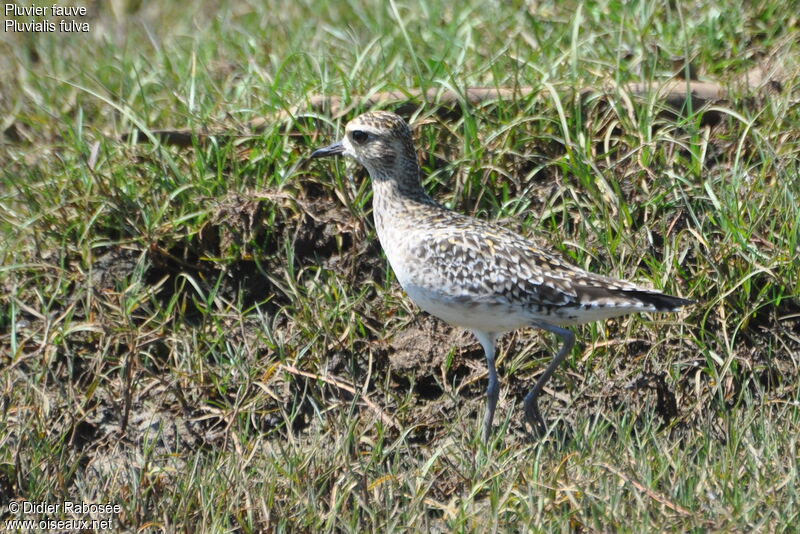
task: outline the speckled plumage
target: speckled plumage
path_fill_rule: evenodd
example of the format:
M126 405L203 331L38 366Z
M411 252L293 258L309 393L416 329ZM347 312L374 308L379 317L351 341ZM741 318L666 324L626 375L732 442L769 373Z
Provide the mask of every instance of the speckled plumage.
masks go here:
M422 309L450 323L472 330L485 349L489 370L488 404L483 430L484 440L488 440L499 390L494 360L495 341L500 334L526 326L535 326L555 333L565 340L562 348L525 399L525 417L533 428L546 429L537 405L537 397L551 374L572 348L575 334L563 327L644 311L673 311L692 302L580 269L541 249L533 242L505 228L457 213L442 206L429 197L421 187L420 170L408 124L395 114L379 111L364 114L348 122L343 141L314 152L312 158L340 154L353 158L367 168L373 183L373 213L379 239L400 284Z

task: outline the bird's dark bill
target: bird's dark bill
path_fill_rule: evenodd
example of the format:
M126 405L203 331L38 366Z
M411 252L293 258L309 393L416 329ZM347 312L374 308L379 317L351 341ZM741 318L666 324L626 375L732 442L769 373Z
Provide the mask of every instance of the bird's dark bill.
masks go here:
M313 152L310 157L313 158L317 158L333 156L340 155L344 152L344 145L340 142L338 142L323 148L321 148Z

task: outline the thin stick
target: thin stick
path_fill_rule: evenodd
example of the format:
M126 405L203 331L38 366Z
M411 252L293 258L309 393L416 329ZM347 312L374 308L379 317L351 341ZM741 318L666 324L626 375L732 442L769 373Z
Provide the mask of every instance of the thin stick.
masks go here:
M660 503L668 508L685 516L694 516L693 512L679 505L672 502L662 495L645 486L637 481L631 478L619 470L606 463L599 463L600 466L603 467L620 478L655 501Z
M281 363L280 368L292 374L322 381L350 393L354 396L358 395L356 389L352 386L338 379L324 376L301 370L293 366ZM383 423L398 430L402 428L400 424L388 415L376 404L367 397L362 395L361 398L366 405L379 416Z

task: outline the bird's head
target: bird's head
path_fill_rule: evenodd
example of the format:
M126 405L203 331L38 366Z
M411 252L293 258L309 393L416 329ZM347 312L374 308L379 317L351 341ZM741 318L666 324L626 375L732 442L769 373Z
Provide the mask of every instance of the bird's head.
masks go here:
M409 126L403 119L394 113L383 111L376 111L363 114L351 120L345 127L345 134L341 141L317 150L311 154L311 158L341 155L354 159L366 168L373 180L391 179L398 176L413 176L417 180L419 169L417 159Z

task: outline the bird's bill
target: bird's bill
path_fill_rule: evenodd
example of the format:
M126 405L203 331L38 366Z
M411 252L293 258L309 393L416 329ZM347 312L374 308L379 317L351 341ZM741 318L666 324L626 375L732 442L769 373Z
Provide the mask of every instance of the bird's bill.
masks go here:
M343 154L345 149L342 142L338 142L325 147L318 149L311 154L310 158L317 158L335 156Z

